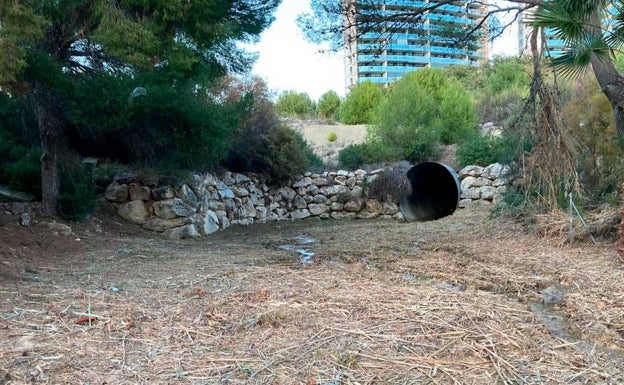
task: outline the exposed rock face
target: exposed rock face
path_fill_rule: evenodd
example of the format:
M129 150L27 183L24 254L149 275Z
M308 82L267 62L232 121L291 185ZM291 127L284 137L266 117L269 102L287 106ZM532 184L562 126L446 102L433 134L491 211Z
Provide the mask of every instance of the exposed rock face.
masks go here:
M208 173L194 175L192 182L175 186L142 185L129 176L117 178L106 190L105 197L115 208L120 216L129 222L139 224L146 229L161 233L170 239L192 238L210 234L227 228L234 224L243 225L273 221L313 218L324 219L363 219L384 218L402 220L398 202L388 200L383 202L367 197L367 187L383 170L368 172L361 170L353 172L341 170L335 172L307 173L298 177L288 185L270 188L262 177L252 174L246 175L229 172L219 176ZM508 167L498 164L486 167L470 166L459 171L461 183L460 207L464 207L476 201L491 203L500 201L513 180Z

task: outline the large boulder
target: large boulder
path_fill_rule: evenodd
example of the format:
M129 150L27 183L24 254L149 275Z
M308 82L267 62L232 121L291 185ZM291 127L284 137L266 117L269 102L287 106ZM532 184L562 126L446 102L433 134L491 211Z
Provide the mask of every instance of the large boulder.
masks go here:
M128 185L124 184L119 184L114 182L110 184L107 188L104 193L105 198L111 202L118 203L127 202L129 195L129 190Z
M175 197L175 191L171 186L167 185L166 185L164 186L163 186L152 189L152 198L157 201L162 200L171 199Z
M200 235L195 225L193 224L188 224L183 226L174 228L167 230L163 233L165 237L175 240L187 238L196 238Z
M133 201L138 200L147 201L151 200L151 189L147 186L143 186L133 183L129 185L128 189L130 200Z
M219 230L219 219L215 211L208 211L203 215L196 214L193 219L196 224L201 235L209 235Z
M167 230L185 225L189 223L189 218L185 217L179 217L171 219L164 219L153 217L145 222L142 227L148 230L156 232L163 232Z
M195 209L197 209L199 205L199 201L197 196L193 189L186 184L183 184L178 190L178 197L181 199L191 207Z
M195 213L195 209L179 198L170 199L154 202L153 206L155 215L162 219L172 219L178 217L186 217L190 216Z
M118 207L118 214L125 220L131 223L138 224L142 224L146 222L149 216L148 210L146 209L145 204L142 200L133 200L128 202L120 204Z

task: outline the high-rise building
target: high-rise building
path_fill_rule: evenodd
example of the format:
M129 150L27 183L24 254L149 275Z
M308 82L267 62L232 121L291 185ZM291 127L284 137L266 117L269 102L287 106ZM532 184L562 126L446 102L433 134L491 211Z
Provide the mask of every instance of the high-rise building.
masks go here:
M478 25L487 11L487 1L454 1L449 3L437 1L388 0L367 2L354 0L342 0L349 7L345 21L346 30L344 37L346 41L345 67L346 71L345 77L347 89L361 82L370 81L377 84L387 85L397 80L407 73L425 67L437 68L452 65L477 65L488 57L487 33L485 28ZM473 39L465 39L467 32L472 32Z
M554 57L559 56L565 52L567 46L565 42L556 36L553 30L549 29L545 29L542 34L538 36L538 41L541 49L544 48L549 56ZM520 56L531 55L530 40L530 36L534 28L526 24L526 20L527 16L533 13L534 9L520 14L518 22L518 55ZM542 41L546 42L542 46Z
M547 56L554 58L568 52L569 48L565 40L560 38L552 28L544 28L538 38L539 49L544 49ZM530 36L534 29L525 22L530 18L531 14L536 10L534 8L520 14L518 21L518 52L519 56L527 55L531 55L530 40ZM617 9L611 8L602 21L602 28L609 31L614 25L614 17L617 13Z

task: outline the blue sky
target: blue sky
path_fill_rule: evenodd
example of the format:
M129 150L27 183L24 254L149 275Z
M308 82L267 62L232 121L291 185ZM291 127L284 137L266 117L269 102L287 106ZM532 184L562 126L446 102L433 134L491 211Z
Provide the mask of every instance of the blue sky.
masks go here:
M334 90L341 96L345 96L344 64L341 54L323 52L323 46L317 46L307 42L296 24L296 19L299 14L309 10L309 0L283 0L276 12L276 19L270 27L262 33L259 43L249 47L260 54L251 72L265 79L270 89L278 93L283 91L290 90L307 93L312 99L317 100L324 93L330 90ZM512 31L508 31L505 38L495 42L494 51L504 54L513 54L516 47Z

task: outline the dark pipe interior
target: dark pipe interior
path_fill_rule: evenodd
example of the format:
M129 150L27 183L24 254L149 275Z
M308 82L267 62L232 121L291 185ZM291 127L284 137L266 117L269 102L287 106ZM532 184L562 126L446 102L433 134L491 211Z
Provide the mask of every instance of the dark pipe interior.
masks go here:
M411 195L402 198L400 202L400 208L404 218L408 221L425 221L438 219L453 214L457 207L459 198L459 183L457 174L449 167L443 164L435 162L423 162L413 167L407 172L407 176L411 183L412 189Z

